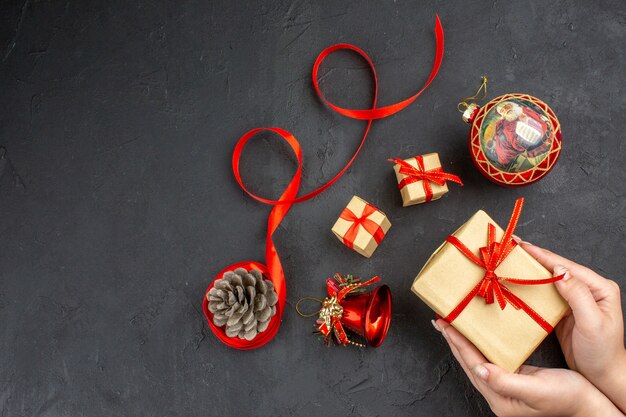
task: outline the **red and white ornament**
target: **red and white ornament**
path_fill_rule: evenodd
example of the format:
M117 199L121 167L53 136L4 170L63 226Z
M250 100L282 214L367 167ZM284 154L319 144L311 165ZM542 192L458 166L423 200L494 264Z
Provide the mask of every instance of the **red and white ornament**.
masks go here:
M459 106L464 106L462 119L471 125L469 136L469 146L471 157L478 170L490 180L504 186L524 186L535 182L542 178L552 169L558 158L562 145L561 126L554 112L547 104L533 96L525 94L505 94L490 101L482 107L475 103L461 102ZM486 93L486 76L477 94L484 88ZM476 95L465 100L477 99Z

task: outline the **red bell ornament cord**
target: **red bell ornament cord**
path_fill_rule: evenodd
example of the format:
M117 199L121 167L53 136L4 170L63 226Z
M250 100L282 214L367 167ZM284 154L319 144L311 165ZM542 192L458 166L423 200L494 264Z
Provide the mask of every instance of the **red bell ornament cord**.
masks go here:
M278 330L283 312L286 298L286 289L284 272L275 246L272 239L272 235L288 212L292 205L311 199L333 185L349 168L356 158L364 144L374 120L384 118L399 112L415 101L434 79L440 67L444 51L444 32L438 15L435 26L436 53L432 69L426 82L416 94L397 103L382 107L377 107L378 91L378 80L373 62L363 50L351 44L335 44L323 50L317 58L313 66L312 79L315 90L322 101L334 111L349 118L367 121L361 140L355 152L343 168L327 183L303 196L297 197L302 175L302 154L299 142L289 131L276 127L266 127L256 128L243 135L238 141L233 152L232 167L235 178L242 189L251 197L258 201L273 206L268 219L268 226L266 238L266 266L255 262L243 262L232 265L226 268L216 276L215 280L220 279L224 273L238 267L258 269L273 282L275 290L278 296L277 311L266 330L250 341L227 337L223 330L212 323L212 315L208 310L208 301L203 297L203 309L210 327L220 340L229 346L239 349L253 349L263 345L273 338ZM256 195L247 189L242 180L240 173L240 157L247 142L263 131L273 132L288 143L295 155L298 165L296 172L283 193L277 201ZM320 89L318 73L322 63L330 54L343 50L354 51L367 62L372 74L374 89L371 109L349 109L340 107L327 100ZM212 282L207 291L213 286Z

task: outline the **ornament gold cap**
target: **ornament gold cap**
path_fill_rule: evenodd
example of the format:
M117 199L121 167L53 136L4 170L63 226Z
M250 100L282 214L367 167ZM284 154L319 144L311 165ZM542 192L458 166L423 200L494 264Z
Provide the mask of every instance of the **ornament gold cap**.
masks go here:
M471 96L464 99L457 105L457 109L462 113L463 120L467 123L472 123L477 112L478 112L479 106L471 101L480 101L485 99L487 95L487 78L484 74L481 78L481 84L477 91Z
M479 106L475 103L470 103L466 108L463 113L462 115L462 119L467 123L471 123L473 120L479 108Z

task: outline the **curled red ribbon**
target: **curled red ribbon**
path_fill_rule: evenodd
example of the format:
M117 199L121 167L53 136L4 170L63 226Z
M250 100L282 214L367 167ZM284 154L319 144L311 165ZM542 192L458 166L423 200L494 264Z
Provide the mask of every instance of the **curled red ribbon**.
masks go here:
M523 198L518 198L516 203L507 228L500 242L495 240L495 225L489 224L488 228L488 245L479 249L480 257L477 256L455 236L449 236L446 241L453 245L470 260L477 265L485 269L485 275L478 283L444 320L448 322L455 320L475 296L483 297L488 305L497 300L498 304L503 311L508 302L516 309L521 309L525 312L548 333L554 330L552 326L528 305L503 284L505 282L520 285L541 285L555 282L561 280L564 274L555 277L543 279L522 279L503 277L498 277L495 272L497 268L517 244L511 239L519 219L524 202Z
M379 225L368 217L378 211L375 207L369 204L366 204L361 215L357 217L349 208L345 208L340 215L340 218L353 223L343 236L343 243L350 248L352 248L360 227L362 227L373 237L377 244L381 242L385 235L385 233Z
M442 167L437 167L426 171L423 160L423 156L420 155L415 157L418 168L414 167L404 160L398 158L388 159L390 161L400 165L399 173L407 175L398 185L400 190L409 184L414 183L419 181L423 181L423 186L426 198L425 199L426 202L430 201L433 196L432 188L430 183L432 182L442 186L448 181L451 181L459 184L463 186L461 179L457 176L449 173L444 172Z
M393 115L411 104L434 80L442 61L444 49L444 31L437 15L435 27L436 53L432 69L424 86L414 95L400 102L382 107L377 107L378 89L378 80L373 62L363 50L351 44L337 44L324 49L317 58L314 64L312 73L313 85L319 97L327 106L346 117L367 121L364 133L354 154L342 169L324 185L300 197L296 197L300 185L302 172L302 155L300 146L296 138L286 130L275 127L253 129L242 136L236 144L232 158L232 168L236 181L249 196L260 202L274 206L268 218L268 228L266 236L266 266L252 262L242 262L225 268L215 279L219 279L227 271L243 265L247 265L261 270L273 283L278 296L277 311L266 330L250 341L225 336L224 331L212 325L212 316L205 306L208 302L204 296L203 306L207 320L212 330L222 342L232 347L240 349L251 349L259 347L268 342L277 332L283 312L286 298L286 293L284 272L275 246L272 239L272 235L293 204L311 199L331 186L347 171L358 155L368 135L373 121ZM296 156L298 167L292 179L278 200L274 200L258 196L247 189L240 175L240 158L246 143L261 131L269 131L275 133L288 143ZM321 64L327 56L339 50L347 50L355 52L367 62L373 76L374 91L371 109L347 109L334 105L325 98L319 86L318 73ZM211 289L212 283L207 290Z

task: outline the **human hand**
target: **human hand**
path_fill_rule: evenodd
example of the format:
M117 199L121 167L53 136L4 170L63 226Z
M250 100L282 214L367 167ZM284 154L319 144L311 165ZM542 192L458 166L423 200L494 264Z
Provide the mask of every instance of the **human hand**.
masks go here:
M486 358L479 352L477 348L455 329L440 318L437 322L433 322L434 328L441 332L457 360L474 386L484 397L495 414L500 417L564 416L577 417L601 416L606 417L623 416L608 399L580 374L574 371L562 369L547 369L523 365L517 373L510 373L495 365L487 362Z
M624 323L622 314L619 287L616 283L601 276L587 268L546 250L525 242L517 242L532 256L545 267L557 275L565 274L563 280L556 282L555 286L564 299L569 303L571 310L554 329L569 367L581 373L617 405L626 414L626 351L624 347Z

